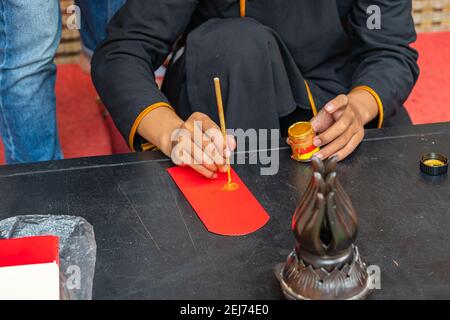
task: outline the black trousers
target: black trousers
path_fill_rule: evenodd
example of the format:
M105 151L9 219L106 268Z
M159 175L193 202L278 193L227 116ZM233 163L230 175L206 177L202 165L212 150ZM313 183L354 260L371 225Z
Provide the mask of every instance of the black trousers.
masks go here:
M288 126L297 121L309 121L313 115L303 76L285 45L276 32L252 19L212 19L190 32L185 42L184 53L169 66L162 89L182 119L186 119L194 112L198 111L209 115L214 121L219 122L213 81L213 77L219 77L221 81L225 112L228 128L281 129L282 136L286 136ZM336 95L315 86L313 82L308 82L314 97L316 106L320 109ZM397 114L385 120L384 126L412 124L409 116L403 107ZM368 126L376 126L376 120Z

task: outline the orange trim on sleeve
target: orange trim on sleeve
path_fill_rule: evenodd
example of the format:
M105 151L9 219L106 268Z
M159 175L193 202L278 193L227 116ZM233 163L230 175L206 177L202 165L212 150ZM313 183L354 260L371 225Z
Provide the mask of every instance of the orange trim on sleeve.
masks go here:
M246 0L240 0L240 17L242 17L242 18L246 16Z
M152 105L144 109L138 116L134 122L129 135L129 141L128 141L130 149L134 152L135 151L134 146L134 140L137 129L139 125L143 118L155 109L163 107L168 108L174 111L174 109L167 103L163 102L159 102ZM147 146L145 147L149 148L147 150L151 148Z
M352 89L355 90L363 90L369 93L373 96L377 103L379 111L379 115L378 128L381 128L383 124L384 120L384 109L383 104L379 96L375 90L368 86L359 86Z
M141 144L142 151L155 151L159 150L158 148L151 143L148 142L146 143Z
M315 104L313 96L309 86L306 80L304 80L308 96L312 111L313 111L313 115L316 116L318 112L317 111L316 104Z

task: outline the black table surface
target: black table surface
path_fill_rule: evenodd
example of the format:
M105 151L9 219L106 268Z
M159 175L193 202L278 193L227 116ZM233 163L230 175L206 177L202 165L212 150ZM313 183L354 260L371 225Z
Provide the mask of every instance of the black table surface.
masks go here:
M272 269L276 264L285 260L295 243L290 227L291 218L297 202L306 188L311 172L310 166L291 161L289 148L282 147L280 151L280 170L276 176L260 176L258 165L235 165L236 171L272 218L264 228L250 235L241 237L227 237L211 234L205 228L166 171L173 164L157 152L77 159L31 164L0 167L0 220L12 216L30 214L65 214L85 217L94 227L97 244L97 260L93 294L95 299L277 299L283 297ZM378 265L381 269L381 289L374 292L371 299L417 299L450 298L450 185L447 176L437 179L428 178L419 172L419 161L421 153L435 151L450 155L450 123L368 130L364 142L352 156L340 164L338 172L342 183L351 197L360 219L360 230L357 242L361 253L369 265Z

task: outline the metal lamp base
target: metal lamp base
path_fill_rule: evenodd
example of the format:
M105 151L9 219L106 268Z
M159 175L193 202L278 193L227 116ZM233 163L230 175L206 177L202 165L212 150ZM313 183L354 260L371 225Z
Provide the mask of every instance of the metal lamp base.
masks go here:
M353 245L353 257L349 262L337 265L332 268L320 268L316 269L310 264L305 263L302 259L298 257L295 249L288 257L286 263L277 265L275 271L285 298L291 300L355 300L364 299L371 293L370 282L370 277L367 271L366 265L362 260L359 254L357 247Z

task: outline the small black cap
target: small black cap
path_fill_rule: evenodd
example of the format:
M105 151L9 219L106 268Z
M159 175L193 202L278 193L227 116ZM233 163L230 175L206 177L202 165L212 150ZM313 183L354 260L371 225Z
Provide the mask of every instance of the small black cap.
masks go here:
M443 175L447 173L448 169L449 161L447 157L441 154L431 152L433 153L427 153L422 155L420 163L420 168L422 172L428 175L435 176Z

